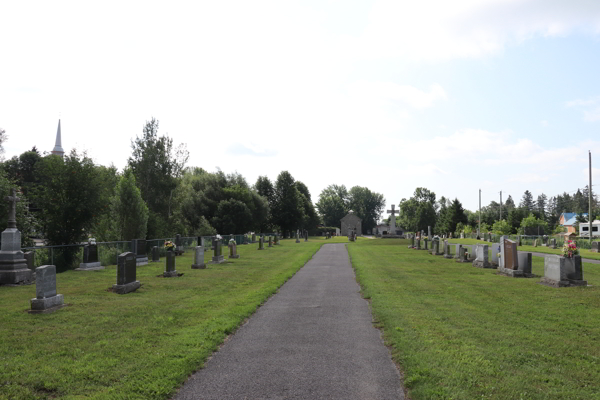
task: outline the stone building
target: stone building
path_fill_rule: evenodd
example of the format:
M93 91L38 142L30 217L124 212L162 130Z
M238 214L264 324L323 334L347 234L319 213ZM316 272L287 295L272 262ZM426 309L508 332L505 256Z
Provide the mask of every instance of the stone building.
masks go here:
M362 220L351 211L346 216L341 219L341 235L348 235L351 230L356 232L356 235L362 235Z

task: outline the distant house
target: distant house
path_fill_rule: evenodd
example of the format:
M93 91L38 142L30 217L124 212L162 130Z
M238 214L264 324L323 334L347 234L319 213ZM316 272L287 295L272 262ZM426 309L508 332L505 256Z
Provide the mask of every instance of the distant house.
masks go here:
M571 218L576 217L577 213L561 213L561 214L559 218L559 224L562 226L564 226L566 221L569 221Z
M578 234L578 232L576 232L576 228L575 226L577 222L577 213L564 213L560 215L559 223L567 229L567 233L573 233ZM563 216L570 216L569 220L564 220L564 223L563 220ZM581 215L585 217L587 217L588 213L582 213Z

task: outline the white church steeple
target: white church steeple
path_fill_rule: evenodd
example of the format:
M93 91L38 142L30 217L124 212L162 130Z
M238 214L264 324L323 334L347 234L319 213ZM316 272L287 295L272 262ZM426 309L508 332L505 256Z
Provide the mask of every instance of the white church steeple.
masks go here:
M61 146L61 129L60 118L59 120L57 132L55 145L51 153L63 157L64 153L64 151L62 147Z

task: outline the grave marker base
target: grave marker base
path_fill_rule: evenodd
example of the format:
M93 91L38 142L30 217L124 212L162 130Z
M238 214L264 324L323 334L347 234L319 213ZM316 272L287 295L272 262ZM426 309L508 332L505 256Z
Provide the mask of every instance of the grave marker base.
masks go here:
M229 256L230 260L232 258L236 259L240 257L241 256L237 254L235 255L231 255Z
M204 264L192 264L191 268L194 269L205 269L206 267L207 266L203 263Z
M587 281L581 280L564 280L558 281L544 277L543 277L539 283L548 286L557 288L559 287L582 286L587 286Z
M480 261L476 260L472 262L474 267L483 268L496 268L489 263L490 262L484 261Z
M219 255L221 256L213 256L212 259L211 263L216 264L218 264L226 262L223 255Z
M524 271L520 270L514 270L501 267L497 267L498 274L510 277L525 277Z
M124 285L114 284L112 287L113 291L118 294L124 294L135 291L136 290L141 287L140 281L134 281Z
M163 277L177 277L178 275L177 269L172 271L164 271L163 273Z
M106 268L103 266L101 266L101 262L94 262L90 263L80 263L79 268L76 268L75 271L83 271L98 270L102 270Z
M136 266L139 266L148 265L148 257L138 257L140 258L136 258Z
M64 298L62 294L57 294L57 295L41 299L35 298L31 299L31 309L35 311L41 311L60 306L64 304Z

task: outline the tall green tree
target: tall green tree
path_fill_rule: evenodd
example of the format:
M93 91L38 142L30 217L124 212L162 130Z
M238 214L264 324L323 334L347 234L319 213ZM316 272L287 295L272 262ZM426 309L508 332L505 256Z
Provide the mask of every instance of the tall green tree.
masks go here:
M435 232L436 216L436 197L435 193L425 188L420 187L415 189L414 195L408 200L404 199L400 202L401 214L401 223L405 229L416 232L422 230L427 231L429 225Z
M466 224L468 221L468 219L464 209L460 201L456 197L448 208L447 216L448 232L457 232L457 226L459 223Z
M148 208L141 196L141 191L136 185L135 177L130 170L126 170L117 184L113 201L113 209L116 232L119 240L129 241L138 238L145 238L146 234L148 218Z
M282 171L278 176L275 185L275 198L273 210L273 221L279 226L282 231L292 231L301 227L302 222L304 215L299 192L295 184L295 180L288 171Z
M79 243L86 239L88 232L92 229L95 216L102 203L97 191L100 186L98 170L91 159L86 154L80 155L74 150L68 155L64 155L64 159L55 155L50 155L45 157L36 164L36 174L42 182L33 189L36 204L41 210L41 229L48 245L63 245ZM58 270L70 269L74 264L78 247L64 247L60 255L55 255L55 261Z
M519 206L530 212L534 211L535 208L533 199L533 195L527 189L524 193L520 203Z
M348 191L344 185L329 185L328 187L322 190L320 195L319 200L316 204L317 209L323 220L324 226L340 226L340 220L347 215L350 208L349 204L350 202Z
M537 214L540 219L546 220L547 197L546 195L542 193L542 194L538 195L536 203L536 210Z
M372 191L365 187L355 186L349 190L349 206L362 221L362 233L366 233L368 230L372 230L376 225L383 212L385 205L385 199L383 195Z
M169 219L171 212L173 192L177 186L177 180L182 173L189 156L186 146L182 144L175 148L172 139L167 136L158 136L159 121L153 118L144 125L142 136L135 139L131 142L132 154L128 160L128 165L135 177L143 198L149 208L148 235L152 237L161 237L169 234Z

